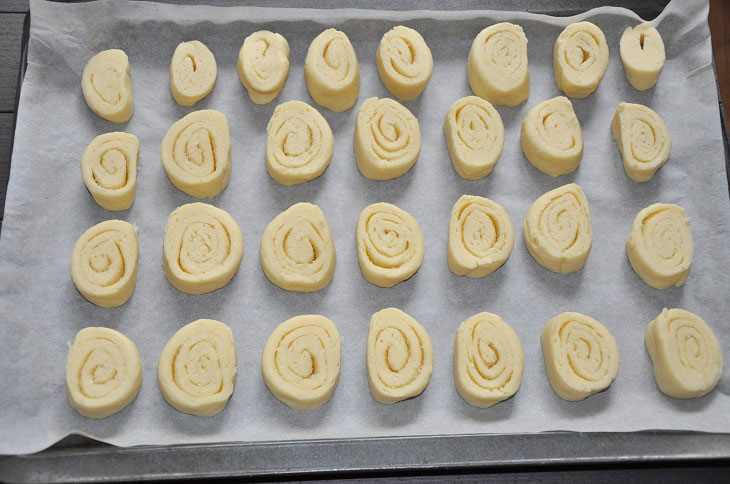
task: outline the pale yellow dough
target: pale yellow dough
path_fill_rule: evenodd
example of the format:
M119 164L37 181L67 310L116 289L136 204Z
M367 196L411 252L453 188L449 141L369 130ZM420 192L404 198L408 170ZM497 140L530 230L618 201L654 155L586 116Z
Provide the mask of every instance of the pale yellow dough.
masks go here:
M226 118L222 113L212 110L201 110L190 113L176 122L170 127L162 141L161 150L161 158L166 174L175 187L187 194L197 198L213 197L222 191L227 185L230 178L232 162L231 157L231 145L229 127Z
M711 328L697 315L681 309L664 309L660 315L650 323L647 329L645 343L653 364L655 379L660 390L668 396L681 399L698 398L712 391L718 383L723 371L723 362L722 351L718 340Z
M217 65L213 53L201 42L195 40L187 42L180 43L175 50L170 65L169 75L171 92L176 102L182 106L191 106L207 96L214 88L217 76Z
M693 242L690 230L689 220L683 208L673 204L655 203L641 210L634 219L626 246L627 254L631 265L644 282L656 289L665 289L669 287L683 285L688 276L693 256Z
M620 40L620 55L628 81L637 90L648 90L655 85L662 71L665 60L665 51L663 41L657 30L649 22L644 22L633 28L627 27Z
M122 305L130 298L135 289L138 257L138 241L136 229L132 224L119 220L107 220L90 228L79 237L73 249L70 265L72 279L78 291L88 300L98 306L108 308Z
M313 292L324 288L329 284L334 274L336 262L336 252L330 229L320 208L310 203L297 203L275 217L269 224L264 232L260 245L260 261L265 274L272 283L285 290L299 292Z
M211 417L222 411L232 395L236 381L237 369L236 345L231 329L223 323L208 319L200 319L186 325L174 334L164 347L158 363L158 382L162 395L169 404L181 412L193 415Z
M477 196L462 195L453 207L449 223L448 258L448 264L451 271L458 275L465 275L472 278L485 277L493 272L503 265L511 254L514 244L514 230L508 214L501 205L489 199Z
M481 31L476 37L472 43L468 58L467 73L468 82L474 94L494 104L499 105L515 106L520 104L528 98L530 89L530 78L528 64L527 46L528 42L523 30L519 25L504 22L489 26Z
M379 99L375 97L366 100L359 109L356 122L354 141L354 150L358 169L364 177L374 180L386 180L398 177L409 171L417 161L421 148L421 137L418 119L404 106L389 98Z
M517 392L521 384L524 365L524 354L519 338L512 328L497 315L489 312L482 312L469 318L460 325L457 331L454 348L454 374L457 391L466 402L477 408L487 408L511 397Z
M433 59L430 49L420 34L414 29L399 25L387 32L381 40L376 55L376 63L379 75L385 86L392 95L402 101L414 100L422 93L431 77L433 69Z
M66 391L70 404L80 414L91 419L101 419L117 413L129 405L138 395L142 381L142 363L136 347L133 342L121 333L112 329L97 327L87 327L78 332L72 345L69 349L66 367Z
M330 28L319 34L310 44L305 61L305 80L310 94L316 103L335 112L341 112L351 108L354 104L359 94L360 82L359 64L354 50L348 38L343 32Z
M582 189L576 184L568 184L547 192L536 200L528 211L524 224L523 237L529 252L540 265L552 271L564 274L579 271L586 262L592 246L592 228L588 201Z
M306 410L319 408L330 399L338 382L341 365L341 348L338 330L332 321L321 315L300 315L292 318L280 324L272 333L265 344L262 357L262 371L265 383L276 398L293 409Z
M621 102L618 107L611 123L612 133L622 155L625 171L629 178L637 182L645 182L651 179L658 169L666 163L670 154L672 142L671 137L665 124L658 114L646 106Z
M363 275L369 282L381 287L391 287L411 277L421 266L424 255L424 239L417 221L407 212L394 205L386 203L375 203L365 208L359 216L356 229L356 240L359 264Z
M393 404L402 400L420 395L429 383L433 367L433 350L431 340L425 328L413 318L399 309L389 308L376 312L371 319L367 342L367 361L368 379L371 392L376 401L385 404Z
M83 154L81 161L81 170L84 183L97 204L106 210L117 211L129 209L134 201L136 190L136 183L139 149L139 142L135 135L122 132L112 132L97 136L87 147Z
M172 212L168 219L165 229L163 245L163 265L165 274L169 282L179 291L189 294L201 294L208 293L223 287L230 281L237 271L243 255L243 237L240 227L227 211L200 202L183 205Z
M264 30L253 33L246 38L239 52L237 67L240 81L246 90L252 101L257 104L267 104L273 101L279 94L287 79L289 71L289 55L290 51L288 43L284 37L277 33Z
M604 35L601 29L592 23L585 21L571 24L562 31L555 43L553 60L555 80L558 88L562 90L566 95L575 98L583 98L593 93L600 83L605 73L609 59L609 49Z
M92 111L104 119L116 123L124 123L130 119L134 111L134 102L130 74L130 67L128 57L124 51L117 49L113 49L100 52L94 56L87 62L82 75L82 91L87 104Z
M593 394L607 389L616 378L619 368L619 350L613 337L606 327L591 317L575 312L565 312L550 320L544 328L541 337L547 375L552 388L562 399L570 401L582 400Z

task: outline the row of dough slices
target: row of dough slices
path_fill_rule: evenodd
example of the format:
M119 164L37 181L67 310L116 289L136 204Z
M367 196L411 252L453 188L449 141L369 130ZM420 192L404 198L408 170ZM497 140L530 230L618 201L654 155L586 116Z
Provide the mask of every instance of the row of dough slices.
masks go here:
M201 416L213 416L223 410L233 393L237 374L237 353L233 333L227 325L216 320L201 319L184 326L166 344L159 359L158 383L165 400L181 412ZM264 346L261 365L264 382L275 397L293 409L315 409L325 404L334 392L341 371L341 346L338 330L332 321L321 315L301 315L283 322L271 333ZM120 411L132 402L140 390L142 379L141 359L134 343L118 331L101 327L89 327L80 331L69 350L66 373L67 395L72 406L83 416L100 419ZM454 344L454 375L456 389L466 402L475 407L487 408L513 396L521 385L524 363L523 349L515 331L495 313L482 312L467 319L458 327ZM547 376L554 391L564 400L577 401L607 389L617 376L619 368L619 350L609 330L595 319L580 313L566 312L551 319L543 329L541 338ZM723 366L721 348L713 331L700 317L681 309L664 310L648 327L645 342L653 364L656 382L662 392L674 398L698 398L713 390L721 377ZM387 308L372 315L367 342L366 361L369 386L374 399L387 405L420 395L429 383L434 363L433 347L427 330L413 318L399 309Z

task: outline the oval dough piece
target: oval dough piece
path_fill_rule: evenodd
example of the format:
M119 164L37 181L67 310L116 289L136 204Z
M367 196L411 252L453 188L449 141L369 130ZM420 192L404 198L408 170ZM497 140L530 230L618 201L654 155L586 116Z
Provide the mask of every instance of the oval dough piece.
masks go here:
M136 181L139 151L139 142L136 136L122 132L113 132L97 136L86 148L81 159L81 168L83 180L90 193L98 205L107 210L117 211L129 209L134 201L136 190Z
M559 187L546 193L537 199L528 211L524 224L523 235L528 251L540 265L552 271L564 274L579 271L586 262L592 246L592 228L588 201L581 187L574 183Z
M225 286L237 272L243 255L243 237L240 227L227 211L200 202L183 205L172 212L168 219L165 229L163 247L163 265L165 274L168 280L177 290L189 294L202 294L211 292Z
M275 217L268 225L263 235L260 246L260 261L265 274L272 283L285 290L299 292L313 292L324 288L329 284L334 274L336 262L336 252L330 229L320 208L316 205L308 203L297 203Z
M236 345L231 329L223 323L208 319L200 319L186 325L174 334L164 347L158 363L158 381L161 392L166 401L178 411L192 415L211 417L222 411L232 395L236 381L237 367Z
M360 108L357 117L354 139L354 150L358 168L363 176L372 180L386 180L398 177L408 172L416 162L421 150L421 137L419 123L415 117L406 107L391 99L387 98L379 99L375 97L366 100Z
M73 249L70 265L72 280L82 296L97 306L108 308L122 305L130 298L135 289L138 257L138 242L136 230L130 223L119 220L107 220L91 227L80 236Z
M479 408L487 408L511 397L517 392L521 384L524 365L524 353L518 337L514 330L497 315L489 312L483 312L473 316L462 322L456 334L454 353L454 374L457 391L469 405Z
M477 196L463 195L456 203L452 210L449 225L448 258L448 264L451 271L458 275L465 275L472 278L485 277L493 272L503 265L511 254L514 244L514 230L508 214L501 205L489 199Z
M641 210L634 219L626 246L628 258L635 272L650 286L657 289L665 289L672 286L678 287L684 284L688 276L693 256L693 242L689 225L689 220L683 208L673 204L655 203Z
M450 108L444 121L444 130L451 160L455 171L463 178L469 180L478 180L490 174L497 162L504 146L504 128L501 117L497 111L488 101L476 96L469 96L457 100Z
M548 322L543 331L541 337L547 375L552 388L562 399L570 401L582 400L595 393L601 392L609 387L616 377L619 369L619 350L613 337L606 327L591 317L575 312L564 312Z
M133 342L120 332L111 329L99 327L87 327L78 332L68 354L66 368L66 392L71 405L80 415L94 419L101 419L117 413L129 405L138 395L142 381L142 363L136 347Z
M665 60L665 51L663 41L657 30L647 21L633 28L627 27L620 40L620 56L629 83L637 90L648 90L655 85L662 71Z
M100 52L94 56L87 62L82 75L82 91L87 104L92 111L104 119L116 123L124 123L130 119L134 111L134 104L130 74L130 67L127 55L124 51L117 49L113 49Z
M217 76L217 65L213 53L201 42L195 40L187 42L180 43L175 50L171 61L169 74L171 92L176 102L182 106L191 106L207 96L214 88Z
M354 104L359 94L360 80L359 66L356 54L348 38L343 32L330 28L319 34L310 44L305 61L305 79L309 93L316 103L335 112L341 112L351 108Z
M316 109L300 101L288 101L276 107L267 127L266 164L267 170L271 177L279 183L288 186L310 181L320 176L328 167L333 154L334 142L332 131L326 120Z
M246 38L239 52L238 61L238 72L240 81L247 91L250 98L256 104L267 104L273 101L279 94L287 80L289 69L289 55L290 51L288 43L284 37L277 33L263 30L252 33Z
M364 208L358 219L356 231L358 258L361 271L366 280L375 285L382 287L391 287L409 278L419 270L424 256L424 239L417 221L407 212L394 205L386 203L376 203Z
M433 350L431 340L425 328L408 314L396 308L389 308L376 312L371 318L367 344L367 359L368 379L371 392L376 401L385 404L393 404L399 401L420 395L429 383L433 367Z
M601 29L592 23L583 21L571 24L562 31L555 43L553 63L555 80L558 88L568 96L575 98L583 98L593 93L600 83L608 66L609 50L605 37Z
M166 174L175 187L187 194L199 198L213 197L218 194L227 186L231 172L231 147L229 127L226 118L222 113L212 110L199 110L191 113L174 123L166 133L161 146L161 158Z
M515 106L520 104L528 98L530 89L530 81L527 50L527 39L522 28L518 25L504 22L490 26L482 30L473 41L468 58L467 73L468 82L474 94L494 104L499 105Z
M262 357L262 371L265 383L274 396L283 403L294 409L306 410L319 408L330 399L338 382L341 365L341 349L339 333L333 322L324 316L316 315L300 315L292 318L280 324L271 334L265 344Z
M621 102L611 122L612 133L622 155L625 171L629 178L637 182L645 182L651 179L659 168L667 162L671 149L672 141L666 125L658 114L646 106Z
M568 98L560 96L543 102L535 106L529 111L522 124L521 133L521 144L523 152L530 163L540 171L553 177L570 173L576 170L581 161L583 153L583 139L581 126L573 110L572 104Z
M399 25L387 32L381 40L376 55L376 63L379 75L385 86L390 93L401 101L408 101L416 99L424 90L432 74L433 68L433 59L430 49L421 35L414 29Z
M681 309L664 309L660 315L650 323L647 329L645 343L653 364L655 379L660 390L667 395L679 399L699 398L713 390L719 381L723 370L723 359L720 344L712 329L697 315Z

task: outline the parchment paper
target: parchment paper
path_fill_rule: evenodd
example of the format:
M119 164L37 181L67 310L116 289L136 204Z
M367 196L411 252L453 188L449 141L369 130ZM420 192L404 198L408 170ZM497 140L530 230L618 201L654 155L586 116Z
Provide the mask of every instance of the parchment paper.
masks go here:
M617 51L622 30L640 20L623 9L602 8L569 19L508 12L386 12L382 11L188 7L139 2L56 4L33 0L28 69L23 84L0 249L0 454L37 452L70 433L79 433L120 446L179 443L494 432L686 430L730 432L730 377L724 376L716 390L700 400L678 401L658 392L644 343L645 326L665 307L680 307L698 313L714 328L727 355L730 350L730 266L728 189L705 2L673 1L655 23L666 44L667 64L655 89L640 93L628 85ZM195 297L178 292L166 281L161 265L163 231L169 212L193 199L171 186L159 159L160 142L169 126L187 113L204 107L223 111L232 127L233 172L228 188L210 202L230 212L244 230L245 252L238 274L223 290ZM335 153L330 167L318 180L293 187L278 186L264 170L265 127L277 103L297 99L312 103L304 84L303 63L310 40L328 26L346 31L359 58L362 80L356 108L338 115L318 106L335 134ZM521 24L529 40L530 98L515 108L497 107L505 124L505 148L493 173L481 181L462 181L452 169L443 133L443 118L453 101L470 93L465 74L470 43L481 29L500 20ZM420 120L424 146L417 164L406 176L383 182L365 180L355 166L352 143L356 110L368 96L388 97L375 68L375 51L382 35L397 23L420 30L432 50L436 68L427 89L416 101L405 103ZM520 122L533 105L560 94L553 80L552 51L555 38L567 24L586 19L598 24L606 35L612 58L602 84L591 97L572 101L584 132L585 154L577 172L555 179L540 173L525 160L519 145ZM168 338L183 325L201 317L219 319L232 327L238 346L238 383L228 407L215 418L192 417L174 410L163 399L157 387L156 362ZM337 323L342 339L342 374L331 402L315 412L294 411L277 401L265 387L260 370L261 350L270 332L286 318L305 313L322 313ZM93 325L112 327L128 335L137 345L144 364L144 382L138 398L125 410L100 422L83 418L70 408L64 392L66 351L77 330ZM453 385L453 340L459 323L484 309L501 315L517 331L525 351L524 383L515 397L487 410L473 409L460 398ZM610 328L621 351L621 370L611 389L581 402L564 402L552 390L546 378L539 335L547 320L565 310L585 312ZM326 289L312 294L287 293L268 282L259 265L258 245L265 226L277 214L299 200L317 203L324 211L334 237L338 259L334 279ZM425 394L390 407L376 403L369 393L365 363L365 342L371 313L391 305L407 311L428 329L436 351L433 375ZM135 222L139 226L140 256L136 291L128 303L116 309L101 309L81 298L69 276L69 257L77 237L91 225L113 217ZM591 204L594 244L585 268L568 276L541 269L525 249L520 230L528 207L543 192L574 180L583 187ZM690 276L684 287L658 291L644 284L629 266L624 245L633 218L640 209L656 201L683 205L690 217L696 252ZM392 202L414 214L427 241L423 266L413 278L389 290L368 284L360 273L355 247L355 223L361 209L376 201ZM514 251L505 266L487 278L475 280L452 275L446 263L448 218L454 202L464 193L484 195L504 205L517 232ZM117 129L134 133L142 142L137 197L131 210L112 213L97 207L83 184L78 164L86 144L99 134ZM637 184L627 178L609 126L619 101L648 104L664 118L674 139L670 160L649 183ZM121 47L130 57L136 112L126 125L113 125L92 114L83 100L79 83L85 62L97 51ZM291 70L284 90L274 103L258 107L251 102L236 76L237 53L245 37L260 28L281 32L291 45ZM218 58L218 82L212 94L192 108L178 107L169 92L168 69L172 52L179 41L201 39Z

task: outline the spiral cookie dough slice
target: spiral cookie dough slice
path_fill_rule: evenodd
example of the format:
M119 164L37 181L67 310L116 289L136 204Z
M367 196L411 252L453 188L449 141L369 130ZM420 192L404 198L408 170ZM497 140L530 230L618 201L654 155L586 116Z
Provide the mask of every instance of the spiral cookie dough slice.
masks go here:
M127 55L124 51L116 49L101 51L91 58L85 66L82 76L82 91L87 104L92 111L104 119L116 123L124 123L130 119L134 111L134 104L130 74L130 67Z
M715 388L722 374L723 362L720 344L712 329L697 315L681 309L664 309L660 315L648 325L646 336L646 346L653 364L655 377L659 389L668 396L685 399L702 397Z
M267 171L278 183L289 186L310 181L320 176L328 167L333 154L334 142L332 131L325 118L314 108L300 101L288 101L276 107L267 128L266 163Z
M541 337L548 379L555 392L564 400L573 401L582 400L593 394L607 389L616 378L619 368L619 350L613 337L606 327L591 317L575 312L564 312L548 322L543 331Z
M663 41L657 30L647 21L633 28L627 27L620 40L620 55L628 81L637 90L648 90L655 85L662 71L665 60L665 51Z
M580 270L586 262L592 246L592 228L588 202L582 189L576 184L568 184L550 191L538 198L528 211L523 228L523 237L529 252L540 265L552 271L566 274Z
M626 246L628 258L635 272L650 286L657 289L665 289L672 286L678 287L684 284L688 276L693 256L693 242L689 225L689 220L683 208L673 204L655 203L641 210L634 219Z
M524 365L524 354L518 337L514 330L497 315L489 312L482 312L471 317L462 323L457 331L454 350L454 374L457 391L468 404L480 408L487 408L511 397L518 391L521 383Z
M581 161L583 153L583 141L582 130L569 99L561 96L543 102L535 106L529 111L522 124L521 133L521 144L523 152L530 163L540 171L553 177L570 173L576 170Z
M354 50L348 38L343 32L330 28L319 34L310 44L305 61L305 80L310 94L315 102L335 112L341 112L351 108L359 95L360 79L359 64Z
M646 106L621 102L611 122L612 133L622 155L625 171L629 178L637 182L645 182L651 179L656 172L668 159L671 149L672 141L666 125L658 114Z
M515 106L520 104L528 98L530 87L527 50L527 39L523 30L520 26L505 22L496 24L486 28L477 35L472 44L468 58L467 73L468 82L474 94L494 104L500 105Z
M111 329L99 327L87 327L78 332L68 354L66 368L66 391L71 406L83 416L94 419L101 419L119 412L131 403L139 393L142 381L142 363L136 347L133 342L120 332Z
M354 140L354 148L357 165L362 175L368 179L377 180L386 180L398 177L409 171L416 162L421 150L421 135L418 121L408 109L394 100L386 98L380 99L374 97L366 100L360 108L357 117Z
M240 81L247 91L252 101L257 104L267 104L273 101L279 94L287 80L289 69L289 55L290 51L288 43L284 37L277 33L263 30L252 33L246 38L239 52L238 61L238 72Z
M367 343L367 367L370 390L376 401L385 404L393 404L405 399L420 395L429 383L433 367L433 350L431 340L425 328L409 315L396 308L387 308L372 314Z
M70 266L72 280L83 297L100 307L115 307L125 303L131 296L135 288L136 282L138 255L138 242L136 228L127 222L119 220L108 220L91 227L79 237L73 249Z
M565 28L556 41L554 48L554 74L557 86L568 96L575 98L583 98L593 93L601 81L607 68L609 57L609 51L603 31L592 23L586 21L571 24Z
M212 110L201 110L190 113L172 125L163 139L161 150L162 163L168 177L175 187L187 194L199 198L213 197L219 193L227 186L231 172L231 147L229 127L226 118L222 113Z
M448 264L451 271L458 275L465 275L472 278L485 277L493 272L503 265L511 254L514 244L514 233L512 224L507 213L501 205L489 199L477 196L463 195L456 203L452 210L449 225Z
M208 95L214 88L217 76L217 65L213 53L201 41L193 41L180 43L175 50L171 61L169 74L170 80L170 90L176 102L182 106L191 106Z
M304 410L319 408L330 399L338 382L341 365L341 348L339 334L333 322L325 317L317 315L302 315L290 319L282 323L272 332L265 345L262 357L262 371L265 383L276 398L293 409Z
M82 177L87 188L98 205L107 210L116 211L128 209L133 203L136 191L136 183L139 149L139 142L135 135L122 132L113 132L97 136L87 147L82 157L81 164Z
M396 26L384 35L379 45L376 56L376 63L379 75L385 86L392 95L402 101L414 100L422 93L431 77L433 69L433 60L431 52L423 38L416 30L403 26Z
M421 266L424 255L424 239L417 221L407 212L394 205L386 203L375 203L365 208L359 216L356 231L358 258L363 277L371 283L381 287L391 287L411 277Z

